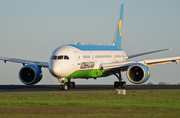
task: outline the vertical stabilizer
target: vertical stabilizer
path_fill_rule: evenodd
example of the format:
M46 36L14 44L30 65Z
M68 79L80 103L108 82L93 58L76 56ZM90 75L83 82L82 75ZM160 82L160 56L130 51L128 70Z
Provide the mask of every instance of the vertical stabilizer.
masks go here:
M123 14L124 4L121 4L121 9L119 15L118 21L115 34L114 40L112 46L115 46L121 48L121 44L122 32L123 16Z

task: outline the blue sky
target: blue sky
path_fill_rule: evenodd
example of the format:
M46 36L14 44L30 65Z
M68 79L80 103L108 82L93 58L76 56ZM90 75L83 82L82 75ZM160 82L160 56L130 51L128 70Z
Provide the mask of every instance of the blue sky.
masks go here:
M79 42L83 42L86 44L111 44L113 40L121 3L124 3L124 14L122 36L122 48L129 54L131 54L149 51L167 48L172 48L171 50L164 52L153 54L132 59L130 60L141 60L175 56L179 56L180 50L179 30L180 24L180 0L153 0L149 1L141 0L127 0L129 1L121 0L67 0L19 0L0 0L0 55L3 56L42 61L48 61L53 50L59 46L66 44L73 44ZM160 65L150 67L151 77L146 83L150 82L157 83L163 81L175 84L180 82L179 74L180 70L180 65L173 63ZM22 64L7 62L5 65L2 60L0 63L0 80L1 84L22 84L17 77ZM118 79L114 76L109 76L111 77L102 78L95 80L75 80L76 84L112 84ZM48 69L43 69L43 78L39 84L58 84L57 80L49 73ZM126 77L126 73L123 73L123 79L129 83Z

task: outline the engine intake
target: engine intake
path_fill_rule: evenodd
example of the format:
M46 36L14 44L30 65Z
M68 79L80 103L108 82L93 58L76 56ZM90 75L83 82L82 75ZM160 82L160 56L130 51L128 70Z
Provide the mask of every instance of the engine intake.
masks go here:
M27 65L23 66L19 72L19 78L21 82L27 85L32 85L38 83L42 78L42 73L41 69L37 66L32 64Z
M149 79L150 75L150 73L148 67L143 64L139 63L138 63L136 64L135 64L129 67L127 71L127 77L129 81L135 84L140 84L145 82Z

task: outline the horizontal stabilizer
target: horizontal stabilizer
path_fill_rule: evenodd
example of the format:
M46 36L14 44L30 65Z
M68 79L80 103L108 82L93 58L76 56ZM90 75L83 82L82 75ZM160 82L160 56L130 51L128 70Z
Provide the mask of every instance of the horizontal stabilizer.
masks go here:
M127 55L126 59L127 57L127 59L136 57L149 54L163 51L170 50L172 48L167 48L169 49L164 49L153 51L152 51L141 53L129 55Z

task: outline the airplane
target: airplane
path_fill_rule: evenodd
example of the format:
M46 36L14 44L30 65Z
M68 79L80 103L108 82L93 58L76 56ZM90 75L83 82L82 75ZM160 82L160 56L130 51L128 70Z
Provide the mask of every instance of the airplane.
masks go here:
M19 77L20 81L26 85L33 85L39 82L42 78L42 72L41 67L48 68L50 73L61 83L59 87L60 90L65 90L69 88L75 88L75 82L71 82L71 80L81 78L86 78L84 79L92 78L96 79L102 77L107 77L111 75L115 75L119 81L114 81L114 88L126 88L126 82L122 80L121 72L127 71L127 78L131 83L136 84L141 84L145 82L150 78L150 74L149 67L154 65L167 63L174 62L178 64L180 60L180 56L174 57L155 59L144 60L138 61L125 61L128 59L148 54L169 50L170 49L164 49L146 52L128 55L121 49L122 30L123 18L123 14L124 4L122 4L120 10L119 16L114 39L112 45L85 45L84 43L72 44L67 44L59 47L54 50L51 55L49 62L44 62L12 58L0 56L0 60L2 60L6 63L7 61L12 62L18 63L22 63L23 65L19 72Z

